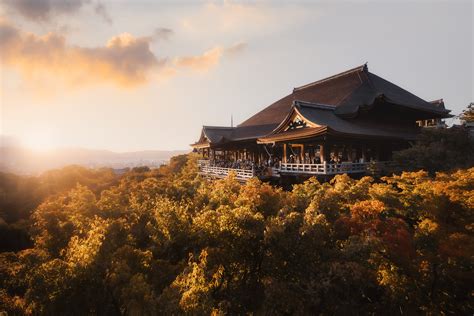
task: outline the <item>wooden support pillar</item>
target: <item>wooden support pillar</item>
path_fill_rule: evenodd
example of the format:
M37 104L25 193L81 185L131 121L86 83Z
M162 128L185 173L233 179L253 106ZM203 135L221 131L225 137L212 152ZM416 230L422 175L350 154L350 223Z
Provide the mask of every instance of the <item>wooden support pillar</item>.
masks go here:
M331 144L326 142L320 145L320 158L321 162L328 162L330 161L331 145Z
M326 161L325 156L326 146L323 144L320 144L320 149L319 151L320 157L319 156L321 163Z
M378 143L376 146L376 151L375 156L376 154L376 160L379 161L381 160L381 152L382 150L380 145Z
M338 161L339 157L339 152L340 152L338 147L335 147L334 150L334 160L337 161Z
M301 146L300 158L301 162L301 163L305 163L304 159L305 157L304 149L305 147L303 143Z
M286 142L283 146L283 162L286 163L287 163L287 146Z

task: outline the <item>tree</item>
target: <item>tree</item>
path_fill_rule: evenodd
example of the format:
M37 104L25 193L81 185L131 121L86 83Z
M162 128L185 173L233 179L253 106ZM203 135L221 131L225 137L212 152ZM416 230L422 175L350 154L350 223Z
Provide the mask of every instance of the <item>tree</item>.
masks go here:
M453 127L449 128L437 128L423 129L421 133L418 137L414 146L394 153L393 157L395 161L399 163L403 170L414 171L422 169L433 174L438 171L449 171L461 168L468 168L474 165L474 142L470 139L469 134L467 129L460 127Z
M36 209L31 218L34 247L14 253L0 253L0 310L13 314L137 314L144 315L167 314L320 314L324 315L353 314L472 314L471 294L474 281L472 274L474 205L474 168L431 174L426 171L408 172L378 179L366 177L357 180L342 174L325 183L311 179L286 191L254 179L242 185L232 176L221 180L209 181L198 176L192 156L180 161L177 173L143 169L130 170L113 185L98 186L93 190L89 186L77 185L49 196Z
M465 124L474 122L474 102L471 102L467 107L461 114L460 117L461 121Z

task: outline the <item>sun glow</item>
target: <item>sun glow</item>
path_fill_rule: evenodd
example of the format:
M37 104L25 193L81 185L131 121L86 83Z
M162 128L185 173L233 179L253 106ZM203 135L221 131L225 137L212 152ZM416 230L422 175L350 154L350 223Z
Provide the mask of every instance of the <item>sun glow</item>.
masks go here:
M36 131L23 135L21 138L21 142L24 147L37 151L49 151L57 147L54 141L52 134L45 131Z

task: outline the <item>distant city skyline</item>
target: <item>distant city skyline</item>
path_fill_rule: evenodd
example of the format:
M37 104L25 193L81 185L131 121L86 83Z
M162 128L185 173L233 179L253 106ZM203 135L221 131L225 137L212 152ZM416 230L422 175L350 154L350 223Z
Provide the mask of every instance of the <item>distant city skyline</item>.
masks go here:
M0 40L1 68L0 139L15 139L27 146L41 150L57 147L76 147L120 151L189 149L204 125L230 126L232 116L234 126L291 92L294 87L303 85L368 62L371 71L428 101L443 98L447 108L457 115L474 99L474 74L473 1L403 1L287 2L283 1L233 2L98 1L0 0Z

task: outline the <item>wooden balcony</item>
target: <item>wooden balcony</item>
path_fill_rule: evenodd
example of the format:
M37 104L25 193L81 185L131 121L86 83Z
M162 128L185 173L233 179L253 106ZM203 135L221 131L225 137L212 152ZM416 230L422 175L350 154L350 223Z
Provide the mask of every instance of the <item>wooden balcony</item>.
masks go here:
M242 181L246 181L251 178L255 176L255 172L252 170L243 169L227 168L219 167L215 166L211 166L208 164L199 164L199 174L209 177L216 178L224 178L228 176L232 171L235 175L237 180Z
M343 162L341 163L327 163L315 164L293 163L282 163L279 170L281 174L293 174L326 175L344 174L345 173L349 174L354 173L363 173L367 171L370 163L359 163Z
M199 170L199 174L213 178L226 178L231 172L235 173L236 177L239 181L245 181L255 176L264 178L279 177L282 175L326 175L349 174L360 174L380 168L389 162L377 162L355 163L350 162L334 163L309 164L301 163L281 163L278 167L274 167L262 172L258 173L255 170L219 167L210 165L209 161L204 160L198 162Z

